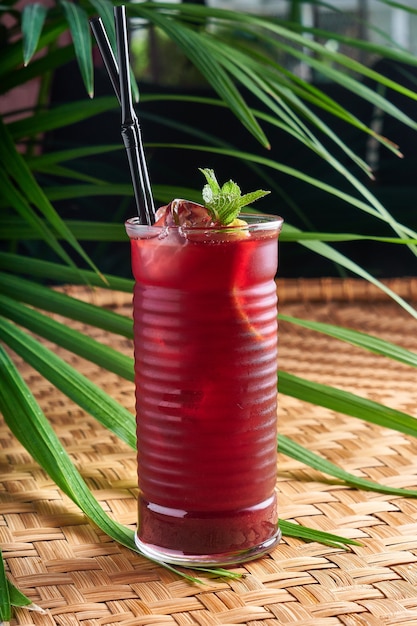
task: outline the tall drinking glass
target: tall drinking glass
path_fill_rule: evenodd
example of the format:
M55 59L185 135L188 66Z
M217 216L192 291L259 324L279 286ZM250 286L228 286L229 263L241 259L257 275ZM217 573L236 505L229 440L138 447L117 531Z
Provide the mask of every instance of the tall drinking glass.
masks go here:
M146 556L172 563L187 565L229 564L250 560L271 549L279 540L276 487L277 454L277 305L275 278L278 255L278 237L283 221L280 217L240 215L248 224L221 229L173 226L169 228L139 225L137 218L126 221L126 229L131 241L132 267L135 280L133 308L134 317L135 373L139 488L137 545Z

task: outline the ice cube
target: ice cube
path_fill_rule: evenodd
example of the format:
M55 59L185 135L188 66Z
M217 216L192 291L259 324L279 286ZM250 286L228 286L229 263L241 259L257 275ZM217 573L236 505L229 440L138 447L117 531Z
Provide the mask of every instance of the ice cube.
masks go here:
M156 221L155 225L161 227L188 227L207 228L213 225L212 219L206 208L199 204L183 199L174 199L167 205L160 207L156 213Z

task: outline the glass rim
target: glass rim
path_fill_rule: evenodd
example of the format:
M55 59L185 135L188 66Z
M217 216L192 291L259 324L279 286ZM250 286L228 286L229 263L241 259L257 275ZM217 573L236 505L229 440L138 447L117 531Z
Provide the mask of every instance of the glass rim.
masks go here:
M248 223L245 224L229 225L220 227L196 226L169 226L169 229L180 229L184 232L192 232L196 233L201 232L215 232L246 231L260 231L264 230L280 232L284 221L282 217L275 215L248 213L241 213L238 217ZM155 236L166 228L165 226L158 226L141 224L139 217L133 217L125 220L125 227L128 235L132 238L134 237Z

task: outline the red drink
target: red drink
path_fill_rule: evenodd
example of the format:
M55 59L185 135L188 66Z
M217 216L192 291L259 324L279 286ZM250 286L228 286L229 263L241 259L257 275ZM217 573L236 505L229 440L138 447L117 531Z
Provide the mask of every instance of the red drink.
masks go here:
M279 541L275 487L276 477L277 320L275 274L277 267L277 239L282 221L278 218L242 217L252 225L229 229L185 229L185 238L177 227L165 229L137 225L137 220L128 220L127 230L131 239L133 272L136 280L134 295L135 369L138 450L139 506L138 547L149 556L170 562L187 564L232 563L255 558Z

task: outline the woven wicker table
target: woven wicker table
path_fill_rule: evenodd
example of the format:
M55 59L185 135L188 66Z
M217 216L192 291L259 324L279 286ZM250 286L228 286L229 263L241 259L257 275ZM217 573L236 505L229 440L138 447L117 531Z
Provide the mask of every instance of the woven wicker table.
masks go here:
M120 546L90 524L73 503L64 496L12 436L0 420L0 540L11 579L46 613L16 610L14 623L48 626L219 625L249 624L253 626L292 625L303 626L354 626L417 625L417 500L352 489L284 456L279 457L280 517L357 540L362 544L345 550L286 538L270 555L235 569L244 575L236 580L215 579L204 585L192 584ZM279 431L359 476L403 488L417 488L417 439L281 395L279 399ZM134 453L16 357L20 369L77 466L103 507L124 525L136 524L136 466ZM354 392L417 416L417 377L415 369L283 322L280 328L280 367L285 371ZM281 313L330 322L364 330L417 351L417 321L361 281L280 281L279 286ZM54 349L133 412L133 385L59 349ZM130 316L130 295L101 291L90 293L68 288L68 292ZM87 328L98 339L131 355L130 341ZM417 280L399 280L395 286L404 297L417 303Z

